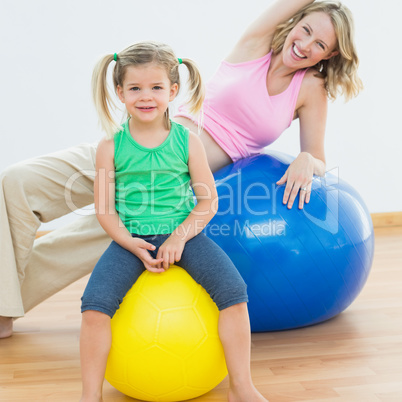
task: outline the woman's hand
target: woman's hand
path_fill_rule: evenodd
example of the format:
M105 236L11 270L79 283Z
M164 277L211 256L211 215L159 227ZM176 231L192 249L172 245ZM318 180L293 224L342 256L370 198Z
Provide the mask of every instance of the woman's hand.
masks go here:
M177 261L180 261L185 244L185 240L180 236L174 233L173 232L159 248L157 255L157 260L163 263L158 266L162 266L164 270L168 269L170 265Z
M304 203L309 203L310 198L314 168L314 157L309 153L305 152L301 152L295 160L290 165L283 176L276 184L279 185L286 183L286 186L283 199L283 203L288 205L288 209L291 209L300 190L299 205L299 209L303 209Z
M138 257L143 263L145 267L148 271L156 273L160 273L166 271L162 267L161 269L160 264L163 260L162 258L153 258L150 254L148 250L155 250L155 246L153 244L149 243L144 240L140 238L133 238L130 246L130 251Z

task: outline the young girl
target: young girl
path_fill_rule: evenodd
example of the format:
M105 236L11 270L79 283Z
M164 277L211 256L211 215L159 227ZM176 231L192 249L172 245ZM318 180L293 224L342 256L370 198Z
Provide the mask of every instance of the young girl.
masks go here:
M189 70L190 108L196 113L201 107L204 94L200 75L194 63L188 59L179 60L168 46L152 42L134 44L118 54L105 56L96 66L93 77L93 95L102 126L108 135L99 144L96 156L95 204L97 217L101 225L113 240L98 262L90 278L82 299L82 322L80 344L83 385L82 402L102 401L102 387L111 340L110 321L126 293L145 269L162 274L173 262L182 267L210 294L220 311L219 332L225 355L230 379L228 401L267 401L253 386L250 373L250 331L247 307L246 285L230 260L218 246L201 232L217 210L217 195L205 151L198 137L186 128L169 120L168 106L180 89L179 67L182 62ZM113 73L114 88L120 100L125 105L129 119L119 128L113 121L111 107L113 100L107 89L106 80L108 65L115 60ZM194 206L190 180L197 200Z

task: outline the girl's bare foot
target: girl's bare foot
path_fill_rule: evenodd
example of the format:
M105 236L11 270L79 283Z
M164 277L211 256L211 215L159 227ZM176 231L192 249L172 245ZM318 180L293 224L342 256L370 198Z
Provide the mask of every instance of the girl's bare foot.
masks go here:
M2 338L6 338L11 336L13 332L13 318L11 317L6 317L0 316L0 339Z

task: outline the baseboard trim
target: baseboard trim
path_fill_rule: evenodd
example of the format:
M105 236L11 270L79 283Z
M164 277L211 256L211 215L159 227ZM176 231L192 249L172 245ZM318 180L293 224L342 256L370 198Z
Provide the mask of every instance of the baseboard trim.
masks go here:
M398 212L376 213L371 214L372 219L374 228L387 227L393 227L402 226L402 212L400 211Z

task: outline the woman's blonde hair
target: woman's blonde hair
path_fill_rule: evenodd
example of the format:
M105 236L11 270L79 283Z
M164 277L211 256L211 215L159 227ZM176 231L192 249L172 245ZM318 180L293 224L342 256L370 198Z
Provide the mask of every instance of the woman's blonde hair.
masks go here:
M117 54L112 54L104 56L95 66L92 78L92 91L93 99L101 124L109 139L113 138L114 134L121 130L121 126L115 123L111 112L116 109L114 100L108 89L107 80L107 73L109 64L114 60L116 61L113 71L113 81L115 92L118 86L123 87L126 71L129 66L137 66L152 63L165 69L171 85L176 84L180 87L179 65L183 64L188 68L189 74L188 82L189 96L188 104L190 112L195 114L200 111L203 103L205 92L201 76L196 64L191 59L178 59L175 55L173 51L168 45L151 41L147 41L134 44ZM166 128L170 130L169 108L165 113L165 120Z
M354 41L354 23L352 14L349 9L340 2L323 1L321 2L315 2L303 8L298 12L289 20L279 25L276 29L272 43L272 47L274 54L278 54L283 48L286 38L292 29L306 16L314 12L324 12L330 17L336 33L338 54L327 60L322 60L313 67L318 71L318 75L324 78L324 83L329 99L335 99L339 94L343 94L346 100L348 100L357 95L363 87L362 83L357 73L359 62Z

